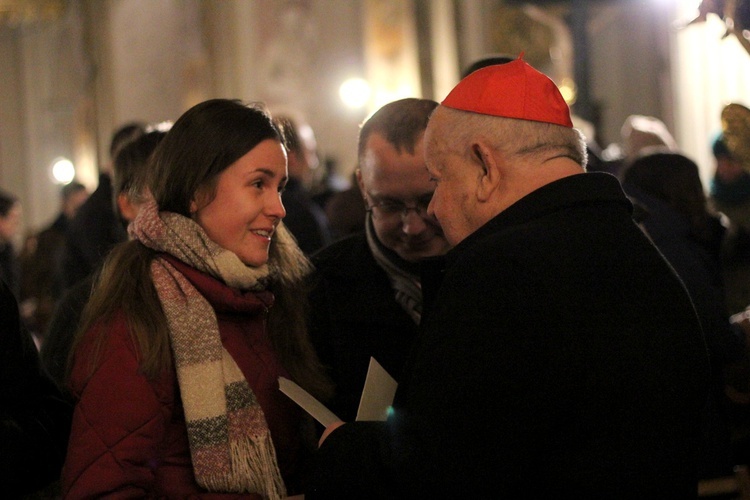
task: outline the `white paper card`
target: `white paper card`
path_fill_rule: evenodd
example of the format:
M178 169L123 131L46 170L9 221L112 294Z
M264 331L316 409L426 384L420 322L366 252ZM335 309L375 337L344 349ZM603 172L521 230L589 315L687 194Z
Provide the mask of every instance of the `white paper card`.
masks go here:
M389 408L391 407L398 384L375 359L371 356L364 388L362 394L356 419L358 421L385 421L387 417Z
M284 377L279 377L279 386L280 390L325 427L342 420L311 395L294 382Z

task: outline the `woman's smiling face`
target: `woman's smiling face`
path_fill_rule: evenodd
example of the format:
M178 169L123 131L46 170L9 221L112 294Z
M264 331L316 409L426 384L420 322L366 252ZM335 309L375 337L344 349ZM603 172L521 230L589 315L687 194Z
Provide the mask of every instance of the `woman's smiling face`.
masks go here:
M286 154L280 142L271 138L261 142L219 174L214 192L199 191L191 204L191 216L204 230L211 239L222 247L236 254L245 265L257 267L267 263L269 247L276 227L286 213L281 200L281 193L287 181L287 163Z

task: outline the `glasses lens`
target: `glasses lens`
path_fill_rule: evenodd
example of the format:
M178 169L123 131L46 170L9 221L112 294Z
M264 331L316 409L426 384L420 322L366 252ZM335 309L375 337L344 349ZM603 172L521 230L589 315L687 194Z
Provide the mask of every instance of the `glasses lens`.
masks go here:
M379 202L372 205L372 211L375 216L382 219L394 218L402 213L404 209L404 205L394 202Z
M412 206L399 201L378 201L369 206L374 217L381 219L395 219L399 217L406 217L411 210L421 217L427 217L427 211L432 195L430 194L418 198Z

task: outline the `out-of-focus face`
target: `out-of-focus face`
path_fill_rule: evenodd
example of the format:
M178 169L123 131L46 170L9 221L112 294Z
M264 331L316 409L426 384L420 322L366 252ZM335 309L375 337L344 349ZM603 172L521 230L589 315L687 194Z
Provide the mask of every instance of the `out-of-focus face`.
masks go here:
M0 216L0 241L6 242L11 241L17 232L20 224L22 209L20 203L16 202L9 210L5 216Z
M743 175L744 170L740 162L732 158L724 157L717 158L716 169L716 174L723 182L730 183L739 179Z
M437 221L427 214L427 209L434 187L425 168L422 138L418 142L412 155L405 151L399 152L378 133L374 133L368 138L365 154L358 172L358 181L366 203L371 209L373 226L379 241L406 261L413 262L423 258L443 254L448 250L449 246Z
M430 119L425 135L425 158L429 175L435 184L435 190L427 212L433 215L439 222L448 241L453 247L477 229L478 224L474 222L475 200L473 196L476 191L477 184L476 179L472 178L471 172L465 164L466 160L456 152L448 150L445 146L445 141L440 139L447 124L447 119L441 108L437 108Z
M210 193L198 193L190 208L194 219L205 231L210 238L222 247L236 254L242 262L249 266L260 266L267 262L270 244L277 226L286 213L281 201L281 193L287 181L287 168L286 155L280 142L269 139L259 144L219 174L213 199L210 198Z
M63 204L63 212L68 219L72 219L75 215L82 204L87 200L89 195L88 191L81 189L70 194Z

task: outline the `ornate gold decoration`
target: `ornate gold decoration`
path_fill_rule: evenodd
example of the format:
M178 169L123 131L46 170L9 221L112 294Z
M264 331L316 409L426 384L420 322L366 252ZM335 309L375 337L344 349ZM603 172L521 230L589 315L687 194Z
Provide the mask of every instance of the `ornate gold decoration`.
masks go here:
M721 118L724 141L733 157L741 162L746 171L750 171L750 109L742 105L736 103L732 103L724 107L721 114Z
M702 0L699 6L699 15L687 24L688 25L705 21L708 14L714 14L719 16L725 23L727 30L723 37L734 35L746 51L750 54L750 41L745 36L745 32L750 29L750 0Z
M517 56L523 51L525 61L537 68L546 68L551 64L549 48L554 42L554 36L550 28L528 16L521 7L499 6L491 13L493 21L490 36L492 46L490 52L497 52Z
M0 26L4 26L15 27L36 22L55 20L61 18L64 14L67 4L67 0L0 0Z

